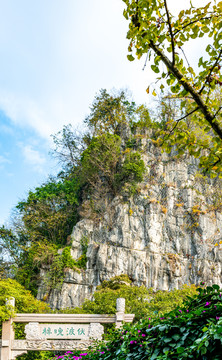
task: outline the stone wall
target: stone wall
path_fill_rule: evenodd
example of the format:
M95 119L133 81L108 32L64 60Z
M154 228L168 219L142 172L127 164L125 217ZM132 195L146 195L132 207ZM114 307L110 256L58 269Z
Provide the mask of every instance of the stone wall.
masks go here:
M184 284L205 282L209 284L216 283L222 286L222 215L221 182L213 180L206 181L197 175L198 166L196 160L185 156L178 160L173 152L169 155L161 154L159 150L153 146L150 140L142 139L143 145L143 157L147 170L146 178L138 187L138 193L131 199L124 196L117 197L108 205L105 213L98 222L87 219L83 219L75 226L71 235L72 241L72 247L71 254L75 260L81 255L81 239L87 236L89 243L87 253L87 268L80 273L70 270L66 273L66 278L61 291L53 290L49 297L49 303L54 308L61 308L78 306L87 298L91 299L96 286L102 281L121 274L128 274L135 284L165 290L180 287ZM38 298L42 299L45 293L44 286L40 286Z

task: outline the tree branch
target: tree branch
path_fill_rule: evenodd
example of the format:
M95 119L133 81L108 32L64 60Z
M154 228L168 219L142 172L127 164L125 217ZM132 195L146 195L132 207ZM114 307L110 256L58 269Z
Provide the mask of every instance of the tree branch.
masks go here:
M164 143L164 141L168 139L169 137L173 132L176 128L179 122L184 119L188 117L190 115L197 111L199 108L200 107L196 107L195 109L188 113L184 116L179 119L176 120L176 124L174 126L170 131L166 139L163 141L162 146Z
M193 87L184 77L180 70L176 68L159 47L153 43L152 39L149 44L150 46L153 50L161 59L166 66L169 72L174 75L177 80L192 97L196 103L203 114L207 122L208 122L215 132L220 138L222 141L222 129L220 124L215 120L214 115L212 115L209 108L204 102L201 96L200 95Z
M221 105L215 114L214 114L213 118L215 118L222 108L222 107Z
M212 165L207 167L207 168L204 172L204 177L207 173L207 172L219 163L221 162L221 160L218 156L218 160L212 164Z
M210 15L209 17L201 17L195 20L194 20L187 24L181 27L181 29L176 30L173 34L174 37L176 35L187 27L191 25L196 23L197 22L201 21L202 20L211 19Z
M215 62L211 68L209 73L201 89L200 88L199 94L201 94L210 78L211 75L214 69L218 63L220 58L222 54L222 49L221 49L217 58Z
M174 38L173 34L172 29L169 13L167 5L167 1L165 0L164 0L164 4L167 16L167 21L169 28L170 35L171 39L172 53L172 63L174 67L175 61L175 53Z

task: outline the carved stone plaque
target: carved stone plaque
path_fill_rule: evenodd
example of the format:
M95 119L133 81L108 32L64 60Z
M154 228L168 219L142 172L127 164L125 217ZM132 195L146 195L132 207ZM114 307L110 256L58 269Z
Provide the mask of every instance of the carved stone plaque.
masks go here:
M86 350L89 346L93 346L93 340L15 340L13 341L12 342L12 350L20 351L25 350L37 350L35 351L42 350L75 350L73 349L80 350Z
M91 323L89 327L89 336L90 338L95 339L102 340L102 336L104 332L104 327L99 323Z
M86 340L91 338L96 339L102 339L102 335L104 331L104 327L100 323L82 324L51 324L53 323L45 324L40 324L37 322L32 322L25 326L26 340L37 340L56 339L54 340L61 339L79 339Z
M32 340L32 339L36 340L40 340L46 338L43 336L41 336L40 331L40 327L38 322L31 322L25 326L25 332L27 341L28 340Z
M40 324L39 326L40 330L40 334L46 339L88 339L89 337L89 324Z

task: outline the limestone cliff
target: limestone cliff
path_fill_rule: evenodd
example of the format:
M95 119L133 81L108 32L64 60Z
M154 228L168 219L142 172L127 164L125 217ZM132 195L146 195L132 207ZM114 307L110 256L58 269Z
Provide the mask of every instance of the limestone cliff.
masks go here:
M122 195L114 198L107 206L105 212L97 222L90 219L83 219L75 226L71 235L72 247L71 254L75 260L81 255L81 239L86 236L88 240L87 261L87 268L79 273L71 270L67 271L65 281L60 291L54 290L50 293L49 301L50 305L55 308L73 307L81 304L85 298L92 298L95 288L102 281L121 274L128 274L135 284L164 290L181 287L185 283L199 283L203 281L209 284L216 283L222 286L222 189L221 182L214 180L206 180L197 174L198 166L197 161L189 157L176 158L175 154L163 154L145 136L142 140L143 158L146 165L147 172L143 183L139 184L136 194L132 198ZM38 298L43 298L45 293L44 286L39 287Z

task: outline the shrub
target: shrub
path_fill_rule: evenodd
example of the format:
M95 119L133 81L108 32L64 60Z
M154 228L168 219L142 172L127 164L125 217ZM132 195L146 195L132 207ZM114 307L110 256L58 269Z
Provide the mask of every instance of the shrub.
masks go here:
M218 285L213 285L212 287L198 288L198 294L188 297L183 303L183 307L178 307L158 319L154 318L146 318L133 325L124 325L122 329L116 330L110 335L110 339L108 343L101 343L95 351L90 350L84 353L77 352L72 354L69 351L63 358L64 360L71 359L96 360L131 360L154 360L156 359L161 360L173 359L181 360L185 359L206 360L221 360L222 341L222 296L221 291Z
M15 312L20 313L45 313L51 311L47 304L38 300L34 298L30 291L28 291L21 285L16 281L12 279L4 279L0 281L0 322L7 320L12 314L12 308L6 307L5 303L7 298L14 297L15 299Z

